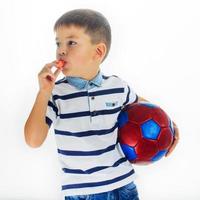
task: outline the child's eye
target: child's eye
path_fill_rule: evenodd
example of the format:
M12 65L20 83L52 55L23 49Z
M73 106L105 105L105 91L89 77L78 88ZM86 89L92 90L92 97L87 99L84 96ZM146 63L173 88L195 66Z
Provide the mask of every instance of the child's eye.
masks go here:
M71 45L75 45L77 43L73 41L69 41L68 44Z
M77 43L73 41L70 41L66 44L72 46L77 44ZM56 42L56 46L59 47L60 46L60 42Z
M56 42L56 46L59 47L60 43L58 42Z

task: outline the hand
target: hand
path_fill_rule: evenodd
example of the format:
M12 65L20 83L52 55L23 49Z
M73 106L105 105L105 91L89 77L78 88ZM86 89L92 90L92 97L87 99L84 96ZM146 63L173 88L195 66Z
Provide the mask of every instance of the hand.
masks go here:
M44 91L48 93L51 93L55 84L56 79L59 74L61 71L60 67L59 69L58 67L54 73L52 73L51 68L54 66L56 66L56 61L53 61L53 62L46 64L39 73L38 76L40 91Z
M170 155L175 148L179 140L179 132L178 128L174 122L173 123L175 133L173 142L171 146L165 156L166 156L166 157Z

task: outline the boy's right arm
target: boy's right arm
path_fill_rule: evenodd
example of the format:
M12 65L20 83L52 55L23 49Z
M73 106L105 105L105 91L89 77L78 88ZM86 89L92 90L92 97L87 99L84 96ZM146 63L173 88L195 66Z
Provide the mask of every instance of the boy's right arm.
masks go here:
M25 124L24 131L25 136L25 140L28 145L32 147L38 147L42 144L46 137L49 129L48 125L46 123L45 119L46 111L48 103L49 98L47 94L46 94L41 91L39 91L37 95L36 99L30 114Z
M24 129L25 140L28 145L32 147L39 147L44 141L47 135L49 128L45 120L48 103L49 100L54 86L55 85L55 81L61 70L57 69L54 73L51 72L51 68L55 65L55 61L53 62L45 65L44 67L38 75L39 84L40 88L38 93L34 104L30 114L25 124Z

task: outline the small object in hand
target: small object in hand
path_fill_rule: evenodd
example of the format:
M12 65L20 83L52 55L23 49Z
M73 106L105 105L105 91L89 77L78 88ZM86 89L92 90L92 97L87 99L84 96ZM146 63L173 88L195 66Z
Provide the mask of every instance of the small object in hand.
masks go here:
M56 67L61 70L63 70L63 68L66 62L63 60L57 60L56 63Z

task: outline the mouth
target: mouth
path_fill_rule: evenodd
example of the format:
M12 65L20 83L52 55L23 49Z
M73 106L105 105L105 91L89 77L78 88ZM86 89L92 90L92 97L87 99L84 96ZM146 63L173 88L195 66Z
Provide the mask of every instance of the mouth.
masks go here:
M60 69L60 70L64 70L62 69L66 68L68 62L62 59L60 59L56 61L56 67Z

